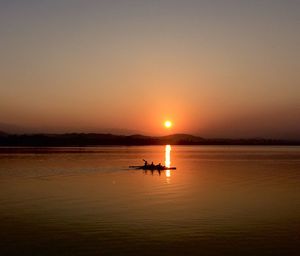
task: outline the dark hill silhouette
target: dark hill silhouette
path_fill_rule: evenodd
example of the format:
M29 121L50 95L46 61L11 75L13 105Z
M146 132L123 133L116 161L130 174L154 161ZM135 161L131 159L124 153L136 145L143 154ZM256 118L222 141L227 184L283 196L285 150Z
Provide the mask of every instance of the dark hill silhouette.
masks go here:
M175 134L171 135L163 136L158 139L163 140L164 140L170 144L200 144L205 142L205 139L201 137L193 136L195 135L183 134Z
M87 146L110 145L163 145L167 144L178 145L300 145L300 140L293 141L289 140L279 140L258 138L250 139L228 139L224 138L208 139L187 134L176 134L157 137L141 135L137 134L128 136L123 135L88 133L78 133L56 134L25 134L19 135L0 132L0 146L4 147L19 146L39 147L60 146Z
M0 131L0 136L8 136L8 134L6 132Z

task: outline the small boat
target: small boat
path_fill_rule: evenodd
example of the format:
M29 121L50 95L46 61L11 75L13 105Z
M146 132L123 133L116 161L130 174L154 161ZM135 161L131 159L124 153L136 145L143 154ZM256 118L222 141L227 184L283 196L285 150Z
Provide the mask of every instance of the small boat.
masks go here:
M138 166L129 166L129 168L131 168L143 170L160 170L158 171L165 170L174 170L177 168L175 167L167 167L163 165L158 165L146 164L148 165Z

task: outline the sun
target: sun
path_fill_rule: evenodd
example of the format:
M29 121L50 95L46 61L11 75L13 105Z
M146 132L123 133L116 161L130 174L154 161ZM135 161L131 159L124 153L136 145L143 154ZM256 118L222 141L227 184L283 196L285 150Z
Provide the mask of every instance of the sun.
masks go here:
M172 122L168 120L164 122L164 126L167 128L171 128L172 126Z

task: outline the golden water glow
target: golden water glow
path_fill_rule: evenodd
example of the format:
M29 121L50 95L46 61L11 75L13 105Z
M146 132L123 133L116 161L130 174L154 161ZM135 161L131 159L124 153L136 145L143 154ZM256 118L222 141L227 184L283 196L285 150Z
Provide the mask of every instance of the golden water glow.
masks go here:
M166 145L165 150L165 165L166 167L170 167L171 165L171 159L170 157L171 147L170 145Z
M164 126L167 128L171 128L172 126L172 122L168 120L166 122L165 120Z
M167 169L169 170L166 170L166 177L170 177L171 175L171 170Z
M171 165L171 147L170 145L166 145L165 148L165 165L166 167L170 167ZM166 170L165 175L166 173L166 177L170 177L171 175L171 170L167 169L169 170Z

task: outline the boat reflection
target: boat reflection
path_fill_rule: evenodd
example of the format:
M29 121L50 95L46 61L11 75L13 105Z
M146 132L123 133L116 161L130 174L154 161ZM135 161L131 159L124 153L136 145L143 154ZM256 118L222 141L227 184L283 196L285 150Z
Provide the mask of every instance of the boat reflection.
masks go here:
M164 170L144 170L145 175L146 174L151 173L149 174L154 175L156 173L160 176L161 176L161 172Z

